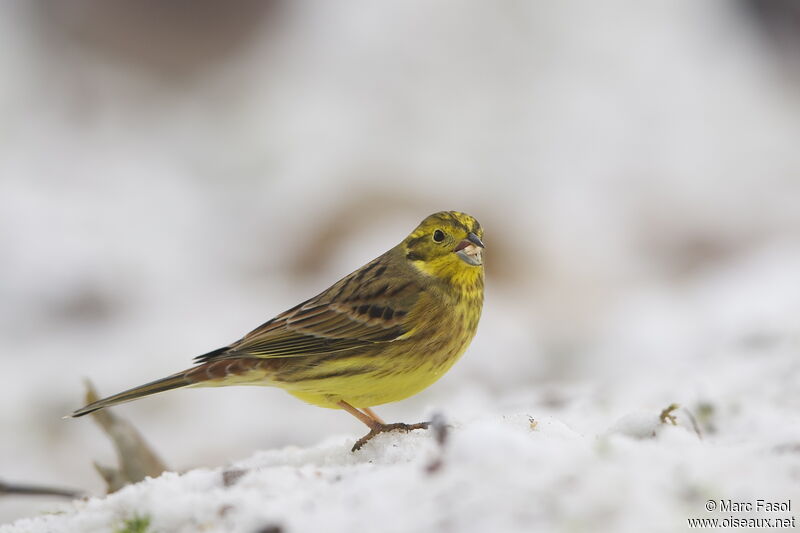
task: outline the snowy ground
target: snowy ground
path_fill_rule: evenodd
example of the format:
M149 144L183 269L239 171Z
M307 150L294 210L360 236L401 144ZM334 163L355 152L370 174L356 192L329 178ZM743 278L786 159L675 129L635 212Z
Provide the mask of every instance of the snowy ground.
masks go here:
M676 531L690 518L794 517L800 498L800 109L797 78L742 6L732 2L531 2L500 7L486 2L275 2L278 8L246 17L261 22L237 29L217 54L195 44L214 41L196 17L199 39L148 20L136 2L31 3L19 0L0 7L0 179L0 432L0 480L79 488L99 497L74 503L0 495L0 532L110 531L134 518L149 519L151 531L354 531ZM364 428L343 413L307 406L277 389L246 388L179 391L119 407L174 471L106 497L91 462L115 462L107 440L90 420L60 420L81 403L83 377L108 394L184 368L195 355L223 345L394 245L427 213L455 208L475 215L486 229L488 281L486 306L478 335L465 356L439 383L412 399L377 409L386 419L413 422L440 412L452 426L442 448L428 432L380 437L355 455L348 450ZM792 512L708 512L706 503L727 500L792 502ZM659 412L675 402L678 426L659 423ZM210 26L221 32L227 19L212 14ZM170 12L151 15L163 25Z

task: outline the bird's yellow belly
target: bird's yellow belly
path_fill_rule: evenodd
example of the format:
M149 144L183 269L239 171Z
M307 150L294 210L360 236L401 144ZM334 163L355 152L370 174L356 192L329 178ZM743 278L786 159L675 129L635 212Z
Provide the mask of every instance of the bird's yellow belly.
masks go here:
M380 368L368 372L348 374L346 369L341 370L342 375L334 377L329 375L318 379L307 379L291 384L283 383L279 385L292 395L310 404L328 408L342 408L337 404L342 400L355 407L370 407L402 400L418 393L438 380L456 361L464 350L463 348L442 359L429 359L410 364Z
M322 407L331 408L341 408L337 403L343 400L355 407L370 407L402 400L415 394L426 388L439 379L444 372L437 373L422 371L412 372L387 376L377 376L373 374L364 374L348 377L336 378L335 382L331 382L329 378L325 380L304 382L301 387L285 389L292 395L308 403Z

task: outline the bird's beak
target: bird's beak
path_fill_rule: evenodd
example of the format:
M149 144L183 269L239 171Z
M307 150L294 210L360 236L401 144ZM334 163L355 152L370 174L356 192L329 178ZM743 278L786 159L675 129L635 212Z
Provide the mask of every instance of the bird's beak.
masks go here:
M469 233L466 239L463 240L455 247L454 252L464 261L468 264L474 266L478 266L482 265L482 250L485 246L478 236L473 233Z

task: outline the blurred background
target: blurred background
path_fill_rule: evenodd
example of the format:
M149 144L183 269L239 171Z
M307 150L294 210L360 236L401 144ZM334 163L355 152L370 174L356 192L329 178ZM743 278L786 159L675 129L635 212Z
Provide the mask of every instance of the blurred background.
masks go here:
M272 316L314 294L400 241L424 216L444 208L465 211L479 219L486 230L487 300L479 335L461 362L437 385L410 400L379 409L386 419L414 422L436 410L457 421L493 411L556 415L582 433L600 432L626 411L676 403L713 407L722 421L760 426L743 415L742 398L759 413L800 410L800 9L791 1L556 2L296 1L12 0L0 4L0 369L0 480L73 487L103 493L91 461L115 462L112 446L90 419L61 420L82 402L84 377L106 395L188 367L192 357L231 342ZM221 465L261 448L313 444L330 435L362 435L363 427L345 414L304 405L278 389L240 388L176 391L120 407L173 469ZM54 500L0 496L0 522L50 509Z

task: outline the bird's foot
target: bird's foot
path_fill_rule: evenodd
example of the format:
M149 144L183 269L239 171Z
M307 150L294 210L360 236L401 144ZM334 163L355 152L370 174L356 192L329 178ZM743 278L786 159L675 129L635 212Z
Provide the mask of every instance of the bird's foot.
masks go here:
M420 422L422 423L409 424L403 423L377 424L373 426L369 433L357 440L351 450L353 452L358 450L370 440L379 434L394 431L402 431L407 432L418 429L426 429L430 426L431 422Z

